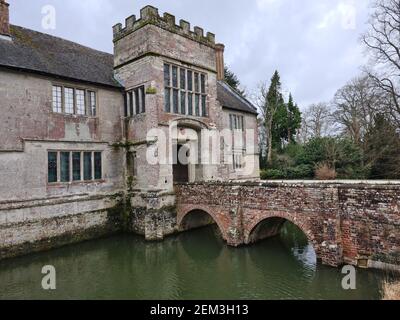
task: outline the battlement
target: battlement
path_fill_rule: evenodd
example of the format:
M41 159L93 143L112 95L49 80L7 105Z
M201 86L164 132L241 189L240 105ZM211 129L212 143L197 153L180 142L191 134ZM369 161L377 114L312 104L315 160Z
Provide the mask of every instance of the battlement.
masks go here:
M209 46L214 47L215 45L215 35L209 31L205 36L203 29L197 26L191 32L190 23L184 20L180 20L179 25L177 25L175 16L165 12L162 18L159 14L158 9L152 6L146 6L140 10L140 19L137 20L135 15L128 17L125 22L125 28L120 22L113 27L113 37L115 42L129 34L149 24L154 25L171 32L178 34L182 36Z

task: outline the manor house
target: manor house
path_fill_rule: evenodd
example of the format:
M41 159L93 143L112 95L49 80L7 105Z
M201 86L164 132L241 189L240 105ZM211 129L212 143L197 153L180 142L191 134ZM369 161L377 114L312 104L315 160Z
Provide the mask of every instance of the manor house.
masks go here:
M178 25L173 15L166 13L160 16L157 8L147 6L140 10L140 17L130 15L123 25L119 23L113 27L114 54L102 52L54 36L9 24L9 4L0 0L0 258L17 255L94 237L119 230L121 226L121 211L127 212L128 229L143 235L149 240L161 238L176 231L176 220L174 187L175 183L239 180L255 180L259 178L257 123L257 112L254 106L224 81L224 45L215 43L215 35L198 27L191 28L190 24L182 19ZM212 152L218 156L212 161L202 161L207 145L215 145Z

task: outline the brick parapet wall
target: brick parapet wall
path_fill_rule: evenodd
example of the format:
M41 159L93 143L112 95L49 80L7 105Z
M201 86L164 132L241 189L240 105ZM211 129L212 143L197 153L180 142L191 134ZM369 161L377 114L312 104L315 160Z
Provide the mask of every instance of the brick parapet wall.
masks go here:
M272 217L280 217L292 222L301 228L313 245L318 256L324 264L336 266L344 263L372 265L376 262L400 266L400 184L395 182L389 183L359 182L286 182L226 182L183 184L176 186L178 215L178 222L183 220L185 215L195 209L201 209L198 204L214 210L212 215L222 229L222 233L228 243L235 246L248 243L251 232L260 222Z

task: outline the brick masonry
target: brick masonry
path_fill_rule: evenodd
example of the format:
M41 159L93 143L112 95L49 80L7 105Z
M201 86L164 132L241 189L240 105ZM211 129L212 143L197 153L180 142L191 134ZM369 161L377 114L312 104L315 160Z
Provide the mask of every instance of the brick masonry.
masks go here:
M0 0L0 36L8 36L10 35L9 16L9 4L4 1L5 0Z
M201 210L211 215L219 227L223 237L229 245L238 246L252 242L255 236L253 232L260 223L270 218L282 218L295 224L304 231L322 263L331 266L338 266L345 263L365 267L388 268L400 269L400 185L350 184L328 183L291 183L217 183L195 184L182 184L176 186L177 208L177 224L180 229L192 211Z

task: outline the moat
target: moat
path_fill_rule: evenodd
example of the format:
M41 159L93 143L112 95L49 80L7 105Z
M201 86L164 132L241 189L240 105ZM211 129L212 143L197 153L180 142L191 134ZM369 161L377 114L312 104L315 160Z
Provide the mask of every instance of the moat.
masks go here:
M307 242L303 233L291 224L286 224L283 229L280 236L262 241L252 246L233 248L226 246L215 227L199 229L168 238L162 242L145 242L141 237L130 235L121 235L105 239L95 240L54 250L0 262L0 299L381 299L381 284L384 277L382 273L369 270L357 270L357 290L347 292L341 288L342 275L339 269L322 266L316 262L315 252ZM54 265L57 272L57 290L49 292L41 289L41 270L44 265Z

